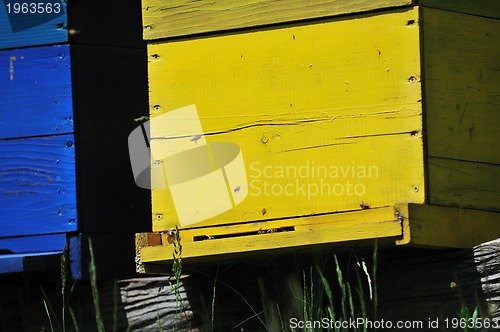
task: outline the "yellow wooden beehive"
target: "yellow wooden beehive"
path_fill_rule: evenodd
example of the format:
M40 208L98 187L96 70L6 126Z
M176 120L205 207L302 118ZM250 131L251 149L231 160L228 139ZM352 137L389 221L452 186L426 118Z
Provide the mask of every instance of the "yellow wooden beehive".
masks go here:
M318 1L313 6L301 1L197 1L173 1L163 4L158 0L143 0L144 37L148 39L151 149L154 179L164 181L165 188L152 190L153 233L137 234L137 245L140 269L172 259L172 237L175 226L180 229L184 258L220 259L220 255L378 238L385 238L399 245L419 245L443 247L468 247L500 236L500 102L500 6L494 0L471 4L465 1Z

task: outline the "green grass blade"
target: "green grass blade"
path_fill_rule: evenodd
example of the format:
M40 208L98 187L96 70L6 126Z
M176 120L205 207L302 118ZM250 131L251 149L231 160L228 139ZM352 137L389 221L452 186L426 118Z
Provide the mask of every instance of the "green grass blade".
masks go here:
M45 309L46 314L48 318L51 331L54 332L54 330L51 317L47 303L47 302L44 297L43 301Z
M346 319L347 315L346 300L346 288L344 284L342 271L336 255L334 255L334 257L336 268L337 277L339 286L341 290L341 305L342 319Z
M46 312L49 316L48 317L50 322L51 328L52 332L53 330L52 317L54 317L56 325L60 324L59 323L56 316L54 309L51 304L47 295L42 287L40 285L40 289L42 293L43 297L44 306L46 307Z
M78 325L75 313L74 312L71 307L68 307L70 315L72 320L73 326L75 332L79 332L80 331Z
M93 248L91 239L89 237L89 242L90 259L89 270L91 287L95 312L95 316L97 328L97 332L103 332L105 331L100 309L99 296L97 285L95 262Z

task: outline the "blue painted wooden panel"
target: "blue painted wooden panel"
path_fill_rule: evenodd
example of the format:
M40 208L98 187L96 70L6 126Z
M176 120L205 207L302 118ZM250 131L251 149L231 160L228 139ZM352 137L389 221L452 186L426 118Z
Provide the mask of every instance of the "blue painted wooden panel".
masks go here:
M73 123L70 54L68 45L41 47L1 51L0 56L0 139L5 138L35 136L68 133L73 132Z
M11 273L38 270L43 270L46 258L55 254L59 255L63 250L67 242L67 236L64 234L56 234L6 238L0 238L0 274L5 273Z
M14 254L0 255L0 274L8 273L12 273L32 271L41 271L47 269L48 267L46 263L47 258L53 258L60 259L61 251L54 252L36 253Z
M68 42L66 6L66 1L54 0L20 1L18 0L0 0L0 49L58 43ZM28 8L30 12L23 14L21 10L18 14L14 3L42 3L35 13L33 8ZM52 7L51 13L46 13L47 7ZM57 6L62 7L58 13Z
M16 139L10 140L0 140L0 237L52 233L73 231L77 229L76 214L75 154L74 138L72 134L58 136Z
M67 238L66 234L49 234L47 235L41 235L20 237L0 238L0 257L4 254L19 254L34 253L58 251L62 251L67 242Z

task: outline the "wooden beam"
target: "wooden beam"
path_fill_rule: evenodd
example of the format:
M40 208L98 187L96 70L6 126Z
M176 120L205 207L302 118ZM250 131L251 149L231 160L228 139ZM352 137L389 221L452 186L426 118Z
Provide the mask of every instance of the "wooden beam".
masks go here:
M217 1L198 1L174 0L167 3L160 0L145 0L143 4L144 39L147 40L225 30L251 27L293 21L366 11L383 8L397 7L411 4L412 0L381 0L371 1L363 0L354 2L350 0L323 0L311 2L306 2L298 0L284 1L271 0Z

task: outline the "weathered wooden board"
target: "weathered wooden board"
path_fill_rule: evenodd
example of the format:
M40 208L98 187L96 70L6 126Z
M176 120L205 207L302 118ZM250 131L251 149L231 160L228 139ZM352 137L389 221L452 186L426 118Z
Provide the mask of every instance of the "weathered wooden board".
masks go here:
M330 22L217 37L149 45L149 70L152 155L161 153L165 134L160 127L154 125L155 117L182 106L196 104L206 140L210 142L231 142L239 145L242 152L249 185L249 193L246 199L230 211L196 224L198 226L282 218L340 211L359 210L366 204L372 207L388 206L400 202L423 203L424 189L419 46L418 9L396 11L375 16L359 15L349 20L338 19ZM169 190L153 190L153 231L168 230L179 223ZM319 192L309 192L306 186L316 184ZM283 190L291 183L296 191L291 194ZM318 167L329 171L327 176L318 175ZM294 174L302 168L309 170L305 176ZM349 185L358 189L357 194L348 191ZM336 187L328 192L322 186Z
M4 237L0 239L0 251L3 253L12 253L17 254L35 252L35 253L57 251L62 251L66 242L66 234L49 234L47 235L42 235L18 237Z
M458 12L471 14L481 16L496 18L500 18L500 3L495 0L482 0L478 1L460 0L415 0L418 5L446 10L452 12Z
M465 161L434 157L429 157L427 166L428 168L428 177L430 185L429 200L432 204L448 206L452 206L492 211L500 211L500 184L498 180L500 176L500 165Z
M232 253L239 254L257 253L263 250L273 250L305 246L336 243L377 238L392 238L394 243L394 239L403 236L402 229L393 207L333 214L311 217L289 219L205 229L184 230L180 231L183 256L188 263L213 261L222 260L221 255ZM138 234L137 242L138 258L141 271L148 273L148 264L163 261L172 261L172 238L164 233L160 243L153 237L144 239ZM206 257L208 251L211 257ZM147 237L148 233L142 235Z
M7 140L0 140L0 226L0 237L38 234L57 233L77 230L76 201L75 159L75 151L74 138L72 134L67 135Z
M0 6L0 49L11 48L23 46L63 43L68 41L67 25L66 1L56 0L41 0L34 2L28 2L5 0ZM23 9L23 3L26 4Z
M434 157L500 165L500 111L500 43L500 20L424 8L423 31L423 50L425 106L428 154Z
M55 260L57 261L67 241L66 234L51 234L47 235L24 236L18 237L6 237L0 238L0 274L31 271L42 271L54 267L54 265L49 266L48 262ZM55 265L56 269L59 264Z
M426 204L410 204L406 206L397 206L397 210L402 219L404 237L396 243L402 245L454 248L471 248L481 243L500 238L500 213L497 212L441 206Z
M407 5L411 4L412 0L379 0L375 1L329 0L306 2L298 0L286 1L269 0L219 1L195 1L177 0L166 2L159 0L143 0L143 13L144 39L155 39L176 36L181 36L200 33L242 28L329 16Z
M279 23L284 23L317 18L321 18L374 10L390 10L391 8L415 5L496 18L500 18L500 6L497 0L470 1L466 0L384 0L371 1L335 0L325 0L310 2L299 1L255 0L236 1L220 0L207 0L195 1L177 0L166 2L159 0L144 0L142 6L144 39L149 40L189 35L263 26Z
M28 48L13 50L0 51L0 108L0 139L7 138L62 134L74 132L73 119L72 94L70 53L68 45Z

